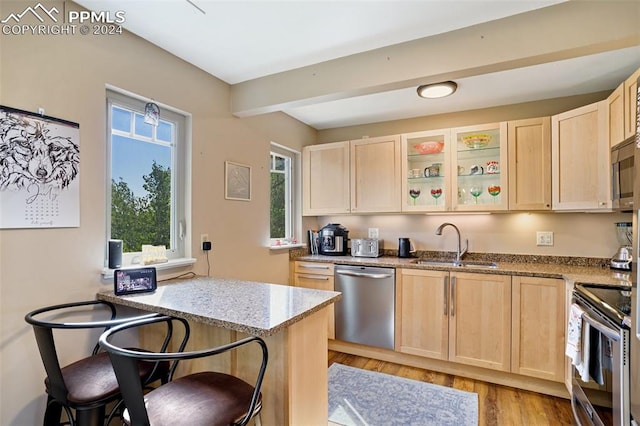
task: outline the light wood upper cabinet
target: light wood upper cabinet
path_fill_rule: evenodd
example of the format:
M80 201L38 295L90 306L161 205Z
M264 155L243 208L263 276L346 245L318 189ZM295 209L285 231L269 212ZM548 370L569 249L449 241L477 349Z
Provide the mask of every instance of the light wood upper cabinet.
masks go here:
M607 99L608 113L608 135L610 148L611 147L625 140L625 101L624 96L625 92L624 87L624 82L615 89Z
M507 122L508 134L509 180L509 210L551 210L551 121L550 117L534 118Z
M402 153L402 211L417 212L444 211L450 209L451 168L450 163L450 129L436 130L410 133L401 135Z
M624 124L625 128L624 133L624 139L635 136L637 124L637 99L638 95L637 90L637 82L640 77L640 69L637 69L624 83L624 99L625 103L624 108Z
M512 321L512 372L523 375L559 382L563 382L565 378L565 339L566 319L565 282L560 279L513 276L512 281L513 300Z
M397 325L398 329L397 350L405 353L432 358L447 360L469 365L504 371L510 371L511 331L511 277L505 275L483 274L401 269L400 278L396 296L400 318Z
M507 122L470 126L451 129L451 210L456 211L493 211L508 210L508 176L509 172L507 150Z
M582 211L611 209L610 147L607 136L607 100L599 102L556 115L552 117L552 202L553 210L571 210Z
M349 141L303 147L303 215L309 216L331 214L344 214L350 212L350 163L349 159L350 151Z
M399 212L401 196L401 163L400 159L401 151L399 134L393 136L379 137L363 139L350 142L351 198L351 213Z

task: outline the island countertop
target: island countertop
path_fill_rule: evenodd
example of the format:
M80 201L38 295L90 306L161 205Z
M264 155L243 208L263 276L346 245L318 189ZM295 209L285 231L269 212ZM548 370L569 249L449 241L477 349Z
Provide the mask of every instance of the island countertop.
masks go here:
M97 295L98 300L105 300L120 305L182 318L214 326L262 337L270 336L337 301L342 297L339 292L317 290L267 283L207 277L171 280L159 285L155 292L120 296L116 296L112 289L100 291Z

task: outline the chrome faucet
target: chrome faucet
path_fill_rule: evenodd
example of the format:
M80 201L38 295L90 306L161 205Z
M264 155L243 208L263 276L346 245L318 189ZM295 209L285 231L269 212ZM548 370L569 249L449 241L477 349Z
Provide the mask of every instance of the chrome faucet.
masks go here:
M460 232L457 226L451 223L446 222L440 225L436 230L435 234L441 236L443 228L447 226L451 226L456 230L458 239L458 244L457 249L456 258L455 262L460 265L462 257L467 252L468 246L468 239L465 240L465 247L463 250L461 247L461 237Z

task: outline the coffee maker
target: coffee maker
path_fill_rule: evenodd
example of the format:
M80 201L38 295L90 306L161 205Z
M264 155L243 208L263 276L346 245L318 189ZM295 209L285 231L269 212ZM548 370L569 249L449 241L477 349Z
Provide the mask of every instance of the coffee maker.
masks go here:
M319 230L319 254L324 255L347 255L348 251L348 235L349 231L343 226L339 224L334 224L330 223Z
M629 271L631 270L632 254L632 222L617 222L616 224L617 238L620 245L617 251L611 259L610 264L611 269L625 270Z

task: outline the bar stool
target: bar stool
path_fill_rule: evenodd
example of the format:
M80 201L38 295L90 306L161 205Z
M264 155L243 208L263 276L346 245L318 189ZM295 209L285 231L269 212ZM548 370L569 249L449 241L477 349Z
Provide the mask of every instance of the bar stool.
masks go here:
M132 426L183 426L203 425L212 426L235 425L245 426L253 417L259 425L259 415L262 405L261 387L267 365L268 355L267 347L264 341L257 337L249 337L221 346L200 350L184 351L184 345L175 353L152 353L123 348L112 343L113 337L123 331L163 322L181 322L188 333L188 323L184 319L162 316L130 322L113 328L100 335L99 343L109 354L121 389L126 408L123 414L124 424ZM212 371L196 372L179 378L174 378L175 368L178 362L216 356L252 343L258 344L261 349L261 364L254 386L232 375ZM136 378L140 360L149 361L167 360L173 362L168 382L145 394L139 382L131 378Z
M50 425L70 424L71 426L100 425L108 424L121 409L121 396L117 380L107 353L100 350L98 342L90 355L63 367L60 366L54 329L100 329L107 330L111 327L134 319L151 318L158 314L150 314L126 318L116 318L116 308L111 302L93 300L54 305L34 310L25 316L25 321L33 327L37 345L42 359L47 376L44 382L47 395L47 402L43 424ZM135 378L139 384L147 385L159 379L166 382L168 373L168 363L140 362L139 373ZM81 314L85 317L89 314L102 318L108 315L108 319L92 321L74 321ZM115 404L107 416L105 424L105 407L111 403ZM69 421L61 423L61 417L63 408ZM160 350L166 350L166 343Z

